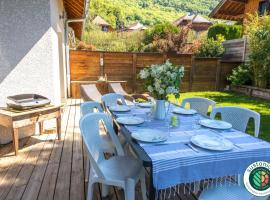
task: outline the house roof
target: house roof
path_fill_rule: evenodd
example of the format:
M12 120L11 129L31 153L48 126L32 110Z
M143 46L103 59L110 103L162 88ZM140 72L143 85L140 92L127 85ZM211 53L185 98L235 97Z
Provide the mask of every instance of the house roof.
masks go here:
M139 22L135 22L137 23L132 24L126 28L128 29L126 30L145 30L148 28Z
M210 25L211 27L212 23L213 22L211 22L205 18L200 15L197 15L189 13L179 18L172 23L176 26L184 26L188 24L191 24L192 28L193 29L198 31L207 30Z
M213 10L210 14L209 16L213 18L228 20L240 21L241 20L244 18L245 6L245 4L249 1L247 0L221 0L220 2Z
M85 17L87 12L87 7L89 0L63 0L64 7L67 14L67 19L80 19ZM76 38L77 37L80 38L82 34L83 24L83 22L73 22L75 23L70 23L70 28L71 26L75 33Z
M93 24L105 26L111 26L108 22L101 17L100 16L96 16L92 21Z
M212 22L211 22L205 18L200 15L188 14L187 14L183 16L174 21L173 24L177 26L181 25L181 23L186 21L187 22L192 22L192 24L197 24L201 23L212 24Z

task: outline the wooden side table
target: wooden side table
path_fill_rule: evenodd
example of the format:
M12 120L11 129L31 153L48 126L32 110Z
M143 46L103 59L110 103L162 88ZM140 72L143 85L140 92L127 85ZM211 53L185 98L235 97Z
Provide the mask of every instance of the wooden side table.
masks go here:
M19 141L19 137L18 132L19 128L37 123L39 123L40 130L40 134L42 133L43 125L43 121L51 119L56 118L58 139L61 140L61 107L59 106L50 106L46 107L29 110L23 111L16 111L0 110L0 125L5 126L3 127L11 128L13 129L12 133L13 139L13 146L15 153L15 155L18 155Z

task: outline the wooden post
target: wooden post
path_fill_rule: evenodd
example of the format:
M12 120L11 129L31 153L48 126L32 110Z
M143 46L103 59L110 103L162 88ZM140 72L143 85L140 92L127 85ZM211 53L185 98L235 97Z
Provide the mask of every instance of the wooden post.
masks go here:
M163 62L165 63L168 58L167 54L165 52L163 55Z
M195 61L195 57L193 55L191 58L191 67L190 74L189 87L189 91L192 91L193 81L195 73L195 67L196 69L195 63L196 65Z
M104 52L101 52L100 55L100 76L104 76Z
M132 64L133 70L132 74L133 72L132 78L133 76L133 81L132 85L133 83L132 88L134 94L136 91L137 86L136 85L137 74L136 70L137 64L137 54L135 53L133 53L133 57Z
M12 134L13 138L13 146L16 157L18 155L19 143L19 138L18 133L19 135L19 129L17 128L13 128L13 136Z
M216 69L217 67L216 72L216 84L215 88L218 92L220 89L220 83L221 69L221 63L219 59L217 59L217 62Z

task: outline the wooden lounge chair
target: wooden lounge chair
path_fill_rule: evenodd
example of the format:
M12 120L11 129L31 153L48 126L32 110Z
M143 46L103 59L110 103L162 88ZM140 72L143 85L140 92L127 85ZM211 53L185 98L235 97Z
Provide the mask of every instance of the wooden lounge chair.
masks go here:
M109 91L113 93L117 93L123 95L125 99L131 102L132 102L137 99L139 98L141 99L145 99L143 100L147 101L149 100L147 95L143 94L128 94L123 88L121 84L122 83L109 83Z
M87 85L81 85L81 95L84 101L95 101L101 103L101 99L102 95L99 91L96 86L96 84L89 84Z

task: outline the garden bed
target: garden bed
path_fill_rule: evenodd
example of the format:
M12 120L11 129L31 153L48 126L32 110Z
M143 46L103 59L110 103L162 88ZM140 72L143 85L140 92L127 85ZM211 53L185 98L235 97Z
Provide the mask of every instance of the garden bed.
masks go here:
M265 89L251 86L247 86L243 85L244 86L231 86L231 91L232 91L244 94L249 96L256 97L268 100L270 100L270 89Z

